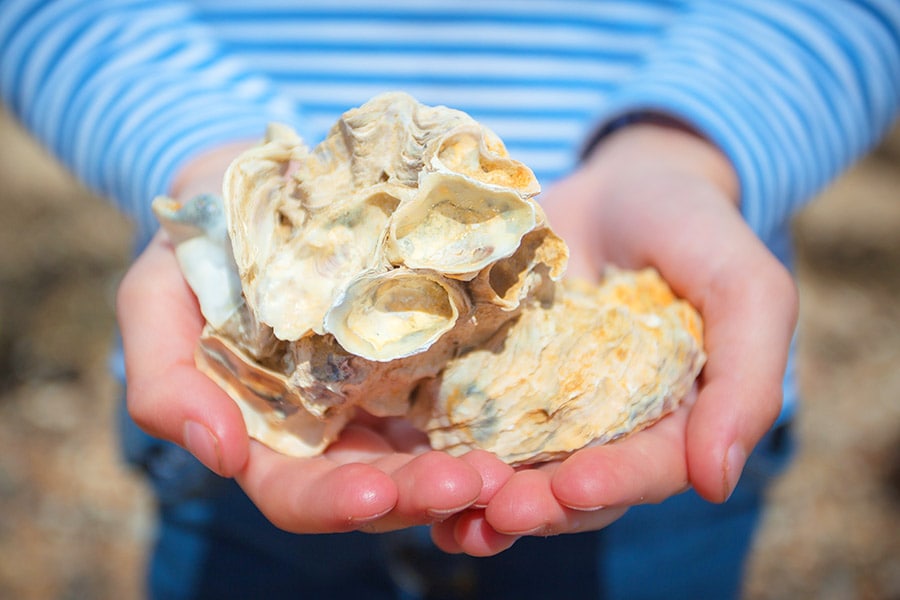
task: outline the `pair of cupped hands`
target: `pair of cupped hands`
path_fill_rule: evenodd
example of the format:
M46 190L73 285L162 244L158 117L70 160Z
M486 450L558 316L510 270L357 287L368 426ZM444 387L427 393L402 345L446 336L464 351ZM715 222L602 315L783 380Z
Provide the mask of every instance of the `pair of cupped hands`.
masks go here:
M571 248L569 275L597 278L607 263L627 268L655 267L678 295L693 303L704 319L707 362L695 388L676 411L653 426L611 444L585 448L562 460L515 470L488 452L475 450L457 458L428 448L427 440L399 419L358 418L323 455L312 458L288 458L249 438L236 403L194 366L194 352L204 319L178 268L171 245L159 234L130 268L120 287L117 307L126 356L128 409L134 420L150 434L181 444L218 475L234 477L258 508L278 527L297 533L360 531L383 532L428 523L437 546L448 552L485 556L502 552L524 535L551 535L601 529L622 516L630 506L662 501L691 487L710 502L724 502L734 489L750 451L778 416L788 347L796 321L797 299L792 278L743 222L738 206L737 177L725 156L707 140L677 125L638 123L621 128L605 138L575 172L544 192L540 199L551 224ZM220 188L224 168L242 147L238 145L212 151L183 168L173 186L172 194L182 199Z

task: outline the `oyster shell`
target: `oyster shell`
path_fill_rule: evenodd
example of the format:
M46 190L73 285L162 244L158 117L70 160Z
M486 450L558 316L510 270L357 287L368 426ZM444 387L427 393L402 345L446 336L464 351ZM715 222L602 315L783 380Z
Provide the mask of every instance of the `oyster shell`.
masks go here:
M698 351L701 327L697 313L675 298L653 270L630 272L610 269L600 287L577 281L564 281L553 304L529 307L484 344L450 361L440 375L417 390L418 401L409 419L429 435L432 446L458 455L474 447L487 448L511 465L557 458L589 443L604 443L649 425L674 408L690 389L703 361Z
M610 271L600 285L561 281L569 253L565 244L552 230L534 197L540 189L531 170L509 156L499 137L460 111L422 105L406 94L390 92L345 113L322 143L310 150L288 126L272 125L259 145L237 157L225 175L222 200L206 195L181 204L167 198L156 198L153 208L175 244L178 261L208 320L196 354L197 364L239 404L251 435L279 451L300 457L322 453L359 408L377 416L404 416L428 435L433 447L457 454L476 447L491 451L513 465L541 461L648 426L673 409L690 388L703 363L701 321L689 304L677 299L654 271Z
M393 262L414 269L431 269L452 277L469 280L480 271L498 260L512 255L520 244L522 237L536 226L536 206L509 188L493 188L478 183L467 177L445 172L433 172L421 177L416 197L400 205L392 217L388 240L389 253Z
M455 326L461 310L468 309L468 299L464 291L452 281L434 272L398 268L375 274L364 274L349 282L325 315L325 330L333 335L344 349L361 357L377 361L388 361L417 354L425 350Z

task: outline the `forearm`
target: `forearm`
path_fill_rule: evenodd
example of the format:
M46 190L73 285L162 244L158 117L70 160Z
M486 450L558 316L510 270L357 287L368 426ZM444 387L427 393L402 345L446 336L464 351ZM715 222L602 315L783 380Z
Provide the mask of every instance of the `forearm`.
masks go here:
M639 116L605 134L586 150L584 158L587 167L597 170L596 181L602 182L620 179L624 177L637 178L656 177L670 173L688 174L710 182L735 206L739 206L740 199L739 180L733 164L719 147L699 132L682 121L661 115L653 114Z
M253 70L229 56L192 12L189 3L123 0L99 3L82 0L43 2L32 0L6 3L0 21L0 53L3 57L0 84L3 100L21 121L92 189L112 198L136 219L144 234L155 225L148 207L153 195L168 192L176 172L195 155L229 141L260 136L268 121L296 119L295 108L278 96Z

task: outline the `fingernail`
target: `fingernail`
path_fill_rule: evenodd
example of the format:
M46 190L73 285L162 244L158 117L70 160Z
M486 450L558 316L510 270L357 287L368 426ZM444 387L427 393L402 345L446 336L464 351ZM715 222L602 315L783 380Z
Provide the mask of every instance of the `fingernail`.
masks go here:
M547 523L542 525L525 530L517 531L497 531L502 534L510 536L534 536L545 537L553 535L553 529Z
M205 426L199 423L192 421L187 421L184 426L183 440L186 448L208 468L218 474L222 474L222 468L218 441L214 434Z
M747 453L739 442L734 442L729 448L726 454L723 468L724 472L723 475L724 497L726 501L733 492L741 475L743 468L747 458Z
M584 512L592 512L604 509L607 506L605 505L577 506L560 502L561 505L567 508L575 511Z
M394 507L390 507L380 512L368 515L349 517L347 521L348 525L353 529L357 529L364 532L375 533L379 532L374 521L375 521L383 517L392 511Z
M427 515L435 519L443 520L462 511L472 507L472 503L468 503L455 508L445 509L430 508L426 510Z

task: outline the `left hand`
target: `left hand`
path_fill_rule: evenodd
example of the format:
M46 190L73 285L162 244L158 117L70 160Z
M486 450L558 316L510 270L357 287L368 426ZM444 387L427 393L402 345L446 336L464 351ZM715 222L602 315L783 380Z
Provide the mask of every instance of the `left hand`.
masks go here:
M774 422L781 408L782 381L797 314L796 288L788 272L748 228L738 209L737 179L728 161L714 145L679 126L635 124L610 135L577 171L548 191L542 199L552 226L571 247L570 275L598 278L608 262L624 268L655 267L678 295L690 301L702 314L707 362L693 394L673 413L649 428L611 444L581 449L566 459L516 471L483 510L470 510L434 526L432 537L444 551L490 556L507 548L521 535L550 535L601 529L620 517L632 505L660 502L691 487L710 502L724 502L733 491L750 451Z

